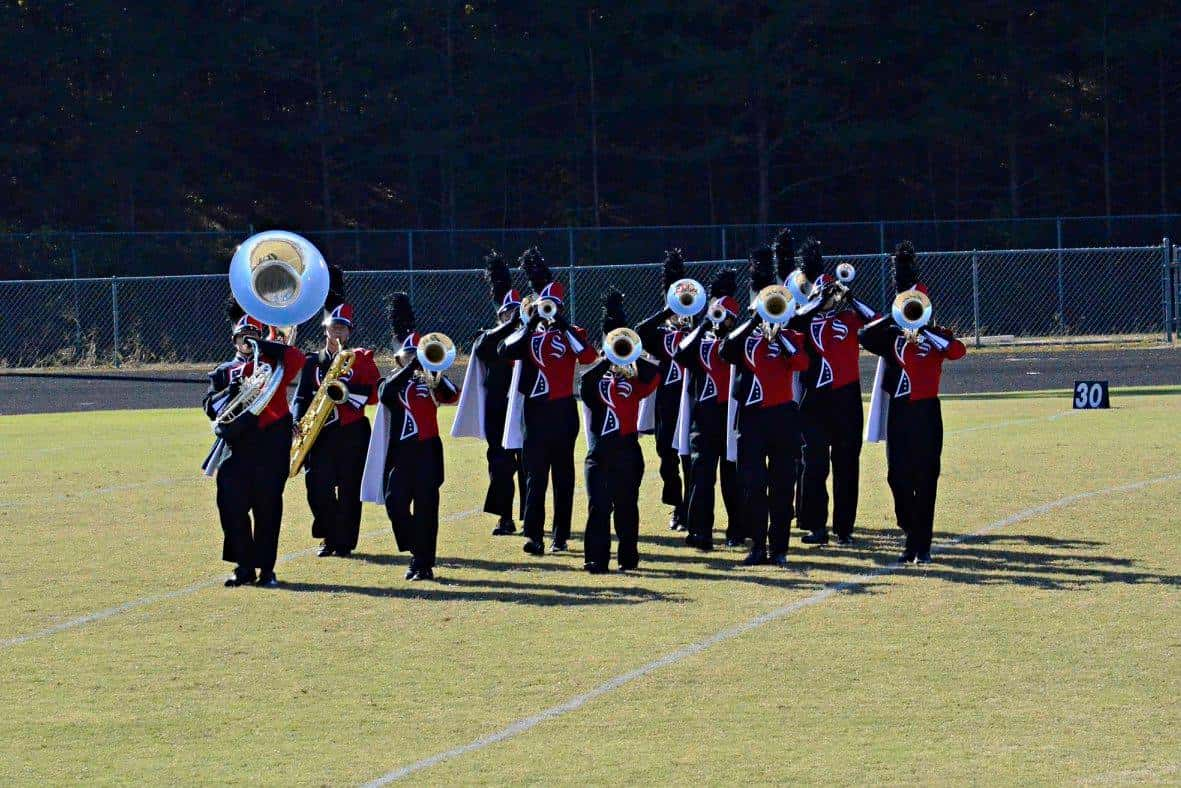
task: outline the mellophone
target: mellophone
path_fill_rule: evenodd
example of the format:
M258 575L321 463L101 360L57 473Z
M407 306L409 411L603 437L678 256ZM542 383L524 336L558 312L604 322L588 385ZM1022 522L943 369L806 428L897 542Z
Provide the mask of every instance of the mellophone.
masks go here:
M211 477L231 455L234 439L271 406L293 371L274 359L274 345L294 345L297 325L311 319L326 303L330 275L322 254L307 240L290 232L272 231L250 237L234 252L229 275L231 291L244 312L268 328L267 337L246 337L250 372L220 397L212 427L216 440L204 468ZM857 272L850 263L840 263L823 288L797 267L780 282L761 287L750 301L751 320L757 321L757 336L794 354L804 351L798 344L800 335L787 329L795 317L815 310L822 301L829 312L854 303L850 289ZM304 415L293 424L286 476L293 478L301 473L336 410L350 400L349 376L358 358L358 350L341 345L323 375ZM730 314L722 298L712 298L703 282L684 276L667 287L664 297L670 324L683 332L712 326L715 342L725 337L721 329ZM929 330L934 308L924 288L913 286L898 292L890 306L890 315L906 346L927 344L944 351L952 341L941 332ZM433 331L421 335L409 356L403 351L395 355L399 371L415 360L419 368L413 375L433 393L455 362L458 350L447 334ZM640 375L640 359L654 355L634 329L620 326L604 333L600 351L615 379L634 380ZM576 345L579 341L562 320L560 300L532 294L521 299L514 318L520 330L561 331Z

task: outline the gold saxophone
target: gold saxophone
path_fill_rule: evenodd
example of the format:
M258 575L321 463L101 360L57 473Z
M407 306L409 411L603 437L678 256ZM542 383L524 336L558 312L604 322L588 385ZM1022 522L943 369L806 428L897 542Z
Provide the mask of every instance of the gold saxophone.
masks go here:
M320 432L336 405L344 403L348 396L347 386L339 379L351 369L355 362L355 351L344 349L337 354L325 375L321 385L313 397L308 410L298 423L298 430L292 441L289 476L293 478L299 473Z

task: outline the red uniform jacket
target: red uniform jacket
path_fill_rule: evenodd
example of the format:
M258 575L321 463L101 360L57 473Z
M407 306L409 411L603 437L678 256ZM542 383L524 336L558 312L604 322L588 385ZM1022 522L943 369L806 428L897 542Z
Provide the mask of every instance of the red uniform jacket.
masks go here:
M503 358L517 359L523 361L517 390L528 399L562 400L573 397L574 376L577 364L591 364L599 357L588 341L586 331L579 326L572 326L569 332L578 343L576 347L567 331L551 326L528 333L525 329L517 331L501 344L500 353Z
M356 355L353 367L340 379L349 389L348 401L336 406L326 425L338 424L346 427L365 418L365 405L377 403L377 385L381 375L373 359L371 349L353 349ZM302 418L306 413L315 394L319 389L334 357L322 349L319 353L308 354L293 403L295 419Z
M804 350L804 337L796 331L784 330L773 340L769 340L758 329L738 342L727 340L722 349L722 357L742 366L749 378L749 386L742 386L740 405L767 408L793 402L792 373L806 371L809 366L809 359ZM787 346L795 349L794 354Z
M432 393L422 374L401 370L382 383L380 390L380 400L391 412L391 443L410 440L425 441L438 437L437 404L454 404L458 399L458 388L444 375Z

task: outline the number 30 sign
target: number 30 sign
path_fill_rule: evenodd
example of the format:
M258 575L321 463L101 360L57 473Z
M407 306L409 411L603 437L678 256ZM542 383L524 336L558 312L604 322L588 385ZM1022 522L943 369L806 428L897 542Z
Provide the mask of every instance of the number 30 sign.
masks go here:
M1110 408L1108 385L1108 381L1076 381L1073 390L1073 409L1105 409Z

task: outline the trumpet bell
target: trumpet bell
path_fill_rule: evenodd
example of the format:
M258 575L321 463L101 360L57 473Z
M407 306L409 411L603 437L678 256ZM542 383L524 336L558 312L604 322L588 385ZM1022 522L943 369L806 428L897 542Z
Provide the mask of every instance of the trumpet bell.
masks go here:
M803 272L797 269L790 274L786 279L785 286L798 307L803 305L809 301L812 285Z
M549 299L541 299L536 303L537 314L544 320L550 321L556 316L558 309L557 304L553 301Z
M456 351L453 341L445 334L438 332L432 332L422 337L416 348L416 355L421 365L426 372L441 373L453 365L456 355Z
M849 284L856 278L856 268L851 264L846 262L837 265L835 273L837 280L842 284Z
M530 317L530 311L533 305L539 298L534 294L528 294L523 297L520 304L519 309L520 318L523 323L527 323Z
M635 363L642 354L643 350L641 340L637 333L630 329L622 327L613 330L605 336L603 346L604 354L613 365L620 367L627 367Z
M666 302L669 309L679 316L684 317L693 317L700 313L706 306L706 292L702 284L693 278L683 278L670 285L666 295Z
M785 323L794 316L796 309L796 303L789 290L785 286L772 285L762 289L756 299L755 309L760 318L768 324L779 325Z
M327 265L320 251L306 239L296 234L283 231L267 231L250 236L236 249L230 264L230 286L235 298L246 313L264 323L275 326L293 326L312 318L321 310L329 288L329 274Z
M912 289L898 294L894 300L891 312L896 324L905 331L916 331L924 327L930 322L932 315L932 305L928 296L920 290Z

